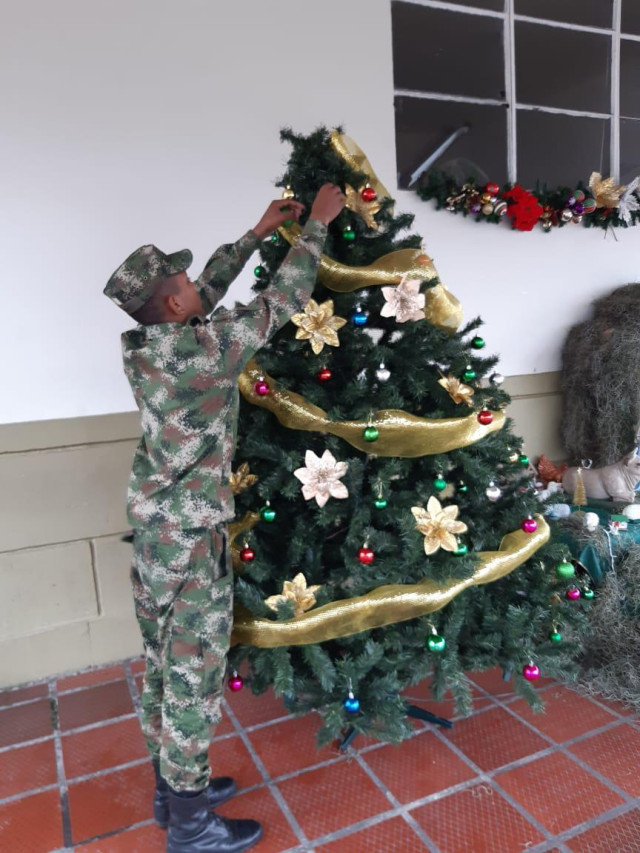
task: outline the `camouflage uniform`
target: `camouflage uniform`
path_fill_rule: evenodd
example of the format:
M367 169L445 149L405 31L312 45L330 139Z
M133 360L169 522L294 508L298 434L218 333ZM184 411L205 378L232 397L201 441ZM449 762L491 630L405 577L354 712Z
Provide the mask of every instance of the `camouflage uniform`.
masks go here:
M160 759L161 774L175 790L202 790L209 780L208 751L212 726L220 719L220 699L232 624L233 583L225 522L234 516L234 501L229 482L237 429L238 397L237 380L248 360L295 313L303 309L311 295L327 229L322 223L309 220L296 246L291 249L269 288L246 306L216 310L209 319L196 318L186 325L171 323L137 327L122 337L125 370L141 413L143 435L134 459L128 494L128 518L134 529L133 587L136 610L146 649L146 671L143 695L143 726L150 752ZM126 311L135 312L151 294L154 281L185 268L191 263L189 251L166 255L150 245L137 250L112 276L104 292ZM210 259L196 284L207 312L212 310L260 242L251 230L235 244L221 247Z

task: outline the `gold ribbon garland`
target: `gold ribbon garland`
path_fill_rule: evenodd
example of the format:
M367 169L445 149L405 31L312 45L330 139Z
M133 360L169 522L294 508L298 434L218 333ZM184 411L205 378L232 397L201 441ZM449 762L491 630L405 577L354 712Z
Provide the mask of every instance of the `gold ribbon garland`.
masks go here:
M248 402L266 409L275 414L281 424L287 428L336 435L363 452L379 456L393 456L410 458L443 453L476 443L489 434L499 430L504 426L506 417L503 411L493 411L493 421L487 425L480 424L475 413L462 418L429 419L416 416L401 410L387 409L374 411L370 419L355 421L332 421L325 411L306 400L299 394L279 388L276 381L259 368L252 358L239 378L240 391ZM263 396L257 394L253 386L263 376L270 388L270 393ZM379 432L379 438L373 442L365 440L363 433L368 426L375 426Z
M378 178L367 157L357 144L347 134L340 134L336 129L331 133L330 144L334 150L348 166L355 171L363 173L367 176L369 184L373 187L379 199L388 198L392 197L386 188Z
M370 265L359 267L345 265L323 254L318 269L318 281L330 291L345 293L380 285L398 285L405 278L415 278L425 281L437 280L437 272L431 259L420 249L400 249L383 256ZM433 325L449 333L455 332L461 324L463 315L461 302L440 283L425 290L425 319ZM278 230L290 245L295 245L302 231L297 222L288 227L281 226Z
M493 582L507 575L527 560L549 539L550 531L544 518L537 516L538 529L532 534L517 529L502 538L498 551L477 553L478 563L472 576L463 580L450 579L444 582L428 579L415 584L382 586L364 595L327 604L289 620L278 622L252 616L238 606L235 612L232 644L245 644L263 648L315 644L408 620L439 610L468 588Z

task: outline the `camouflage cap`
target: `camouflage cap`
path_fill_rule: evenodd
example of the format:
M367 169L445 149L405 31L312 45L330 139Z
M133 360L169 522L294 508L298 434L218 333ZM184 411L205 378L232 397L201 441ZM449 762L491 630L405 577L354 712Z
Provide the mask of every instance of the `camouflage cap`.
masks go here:
M144 245L133 252L115 271L110 278L103 292L119 307L130 314L135 313L148 301L156 284L164 278L186 270L192 262L192 252L187 249L167 255L153 245Z

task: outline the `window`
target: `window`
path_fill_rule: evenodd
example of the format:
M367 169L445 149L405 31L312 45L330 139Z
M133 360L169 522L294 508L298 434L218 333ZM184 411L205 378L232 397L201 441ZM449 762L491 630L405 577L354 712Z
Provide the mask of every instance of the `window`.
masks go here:
M447 170L460 183L473 176L478 182L519 182L532 189L539 180L552 187L586 181L593 170L614 176L626 184L640 172L640 0L392 0L392 15L398 185L406 188L419 168Z

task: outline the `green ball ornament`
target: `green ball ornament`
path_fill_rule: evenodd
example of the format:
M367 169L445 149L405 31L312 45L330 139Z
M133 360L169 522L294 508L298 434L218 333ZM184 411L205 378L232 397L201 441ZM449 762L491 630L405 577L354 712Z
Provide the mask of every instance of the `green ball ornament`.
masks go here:
M444 651L446 647L446 641L444 637L438 634L433 634L427 639L427 644L429 651L436 653L440 653Z
M463 556L467 554L468 552L468 547L467 545L463 543L459 543L458 546L454 552L454 555L459 556Z
M440 492L444 490L447 486L447 482L442 476L438 476L433 480L433 485L436 491Z
M266 505L261 508L260 513L261 519L266 522L274 522L277 514L275 510L267 503Z
M279 237L277 232L274 232L271 236L271 241L273 244L277 244L279 240Z
M589 588L585 588L582 593L583 597L587 600L593 600L595 596L595 593L593 589Z
M549 635L549 640L554 643L557 644L561 643L563 639L563 635L558 631L552 631Z
M374 502L374 507L379 510L382 510L386 508L388 504L387 500L383 498L377 498Z
M530 461L529 457L525 454L520 454L518 458L518 461L524 466L528 466Z
M289 227L293 224L294 220L292 219L288 219L283 222L283 226L288 228Z
M345 241L350 242L354 242L356 235L352 228L349 226L343 230L342 236Z
M464 371L463 377L466 382L470 382L476 378L476 371L469 367Z
M468 491L469 487L462 481L460 481L457 487L456 492L462 494L466 494Z
M556 566L556 574L559 579L564 580L569 580L575 576L575 569L573 565L569 562L565 560L560 563Z
M471 344L474 349L481 349L485 347L485 342L483 338L479 336L476 336L472 339Z
M265 268L261 265L259 265L254 268L254 274L256 278L260 278L264 277L265 272Z
M366 442L373 442L377 440L379 436L379 432L377 428L373 426L367 426L363 432L363 436Z

